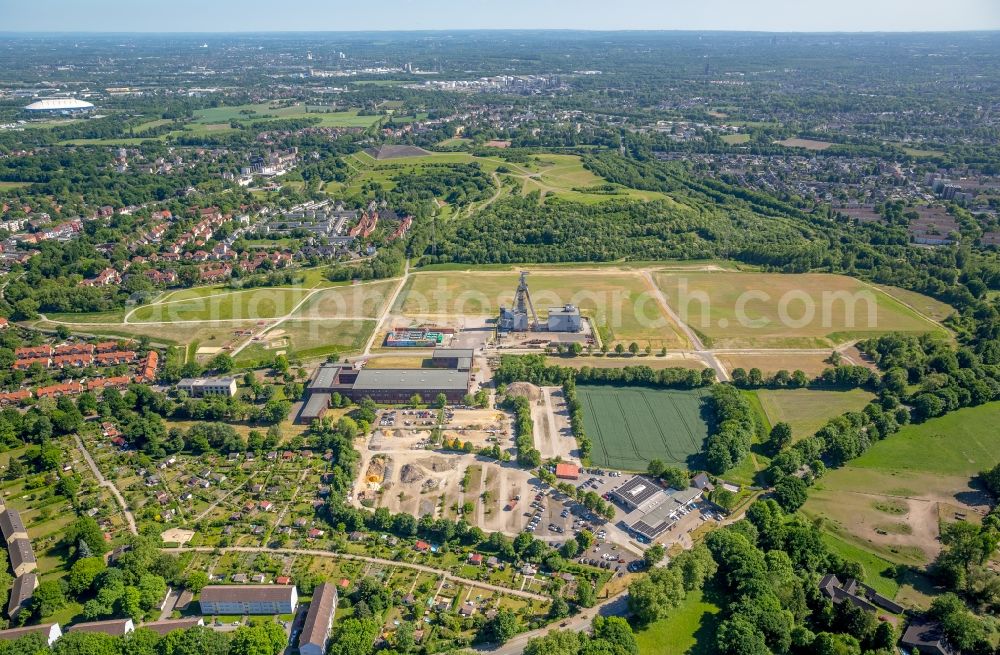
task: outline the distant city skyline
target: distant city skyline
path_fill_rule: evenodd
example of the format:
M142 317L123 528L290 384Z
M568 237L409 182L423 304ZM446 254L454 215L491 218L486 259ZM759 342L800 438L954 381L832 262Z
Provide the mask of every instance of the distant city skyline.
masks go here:
M128 0L7 0L3 4L1 32L218 32L436 30L477 29L696 30L796 32L962 31L1000 29L1000 3L995 0L952 0L945 4L923 0L840 0L832 4L806 0L719 0L697 3L662 0L621 0L612 3L602 0L383 0L378 3L361 3L332 0L287 0L281 4L266 0L174 0L168 3Z

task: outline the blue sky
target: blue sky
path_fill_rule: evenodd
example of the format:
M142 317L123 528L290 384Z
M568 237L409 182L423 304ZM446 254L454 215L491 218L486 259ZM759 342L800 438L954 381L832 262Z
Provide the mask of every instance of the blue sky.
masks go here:
M137 32L190 31L206 32L265 31L409 30L509 28L736 30L791 31L877 31L1000 30L1000 0L682 0L379 0L373 3L355 0L81 0L0 0L0 31L124 31Z

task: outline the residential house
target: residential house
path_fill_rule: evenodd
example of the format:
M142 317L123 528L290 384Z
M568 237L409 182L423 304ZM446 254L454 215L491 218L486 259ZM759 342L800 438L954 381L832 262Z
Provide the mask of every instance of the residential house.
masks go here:
M292 614L299 602L295 585L269 585L249 586L237 585L206 586L201 592L200 601L202 614L207 615L280 614Z
M877 613L880 609L888 611L894 614L901 614L905 610L902 606L879 594L871 587L853 579L848 579L842 582L835 575L829 574L820 581L820 590L836 604L846 601L860 608L870 612Z
M31 598L38 585L37 575L33 572L29 572L16 578L12 586L7 611L8 617L14 619L18 613Z
M201 616L196 617L188 617L177 619L169 619L140 624L139 628L144 628L154 631L162 637L176 630L184 630L198 626L204 626L204 622Z
M80 286L89 286L91 287L116 285L121 283L121 275L114 269L109 267L104 269L94 278L84 280L80 282Z
M959 651L948 642L939 623L921 617L911 622L904 633L900 643L913 654L930 655L960 655Z
M12 543L15 539L29 539L28 534L18 511L14 509L4 509L0 514L0 531L4 537L4 541L8 544Z
M7 545L7 553L10 557L10 567L14 572L15 576L20 577L26 573L30 573L38 568L38 563L35 559L35 552L32 548L29 540L18 537Z
M316 587L310 604L299 640L299 651L301 655L324 655L332 626L338 601L338 591L334 585L324 582Z
M49 646L55 643L63 634L58 623L47 623L38 625L21 627L4 630L0 630L0 640L8 641L12 641L31 634L39 634L43 636Z
M125 619L115 619L80 623L70 626L67 632L80 632L101 633L113 636L121 636L133 632L135 627L131 618Z

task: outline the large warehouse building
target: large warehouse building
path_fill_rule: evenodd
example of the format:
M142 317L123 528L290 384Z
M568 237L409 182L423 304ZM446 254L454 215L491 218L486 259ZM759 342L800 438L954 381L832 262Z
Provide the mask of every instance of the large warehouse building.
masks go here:
M24 109L27 113L40 115L47 114L61 114L59 115L86 113L94 109L94 104L73 98L46 98L34 102L26 106Z
M431 402L440 394L444 395L449 403L460 403L471 390L471 370L474 353L472 349L443 348L434 350L431 360L432 367L415 369L357 369L349 364L336 363L324 364L316 372L307 388L308 397L298 417L298 422L307 423L322 416L328 408L332 394L337 393L356 402L367 397L380 404L401 404L409 402L414 395L418 395L426 402Z

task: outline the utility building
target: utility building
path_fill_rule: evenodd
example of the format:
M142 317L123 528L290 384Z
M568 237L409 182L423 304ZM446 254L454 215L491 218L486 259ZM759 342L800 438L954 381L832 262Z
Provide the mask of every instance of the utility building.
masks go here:
M512 309L501 305L497 326L499 332L522 332L546 330L550 332L571 333L581 332L583 328L581 315L579 308L571 304L549 308L547 322L544 326L540 325L529 291L527 281L528 271L521 271Z
M579 308L571 304L567 304L561 307L557 307L549 308L547 325L550 332L571 332L573 333L582 331L582 321Z

